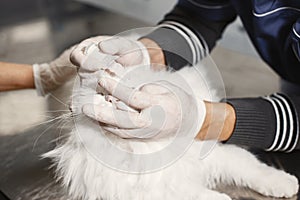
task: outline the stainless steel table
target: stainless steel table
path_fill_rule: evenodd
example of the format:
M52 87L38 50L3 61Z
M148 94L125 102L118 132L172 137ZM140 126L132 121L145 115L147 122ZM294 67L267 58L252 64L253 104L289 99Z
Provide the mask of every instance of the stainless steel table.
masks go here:
M58 137L58 131L55 125L50 128L52 124L47 124L47 125L35 127L27 131L11 136L4 136L0 137L0 172L1 176L0 183L0 190L12 200L63 200L70 199L64 189L54 179L54 174L53 170L49 168L51 164L50 160L40 158L40 155L55 147L55 142L52 141ZM258 152L254 152L260 158L277 167L286 169L287 171L300 177L300 159L299 161L300 152L288 154ZM235 199L251 199L268 200L272 198L263 197L256 193L244 188L237 188L233 186L219 186L218 190L229 194ZM298 198L297 197L291 198L295 200ZM65 130L61 130L63 135Z

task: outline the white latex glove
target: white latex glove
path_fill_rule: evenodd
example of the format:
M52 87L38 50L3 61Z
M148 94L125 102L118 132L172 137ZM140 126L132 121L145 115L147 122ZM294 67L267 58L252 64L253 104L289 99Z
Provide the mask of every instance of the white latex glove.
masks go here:
M103 76L110 73L113 76L117 77L121 77L126 71L124 67L120 64L115 61L120 56L115 56L103 53L98 47L98 43L106 40L112 37L108 36L99 36L91 38L85 40L80 43L71 54L71 60L78 68L78 74L80 77L81 85L84 87L88 87L95 90L99 89L97 81ZM96 91L100 93L105 93L102 91Z
M70 55L74 48L74 46L64 51L60 56L50 63L36 64L33 65L34 79L35 86L37 91L38 95L43 96L47 95L47 94L56 89L75 76L76 72L76 66L73 65L70 61Z
M85 72L92 73L97 71L103 67L108 67L102 65L106 64L110 64L110 62L114 61L118 56L113 57L110 55L103 54L100 50L98 46L99 42L106 40L110 38L110 36L98 36L96 37L89 38L85 40L84 40L79 44L76 47L71 54L70 57L71 62L79 68L79 73L80 71Z
M101 79L99 83L110 94L120 101L120 105L116 101L113 106L108 106L104 104L90 104L84 105L82 110L84 114L102 123L107 124L103 128L108 131L117 135L123 138L165 138L177 135L185 136L192 133L194 137L199 132L205 117L206 111L204 103L202 100L197 100L191 95L186 92L182 89L171 83L166 81L157 81L152 83L148 83L139 88L135 89L121 84L114 80L106 77ZM136 109L138 111L124 109L123 106L124 102L129 106Z
M112 38L102 41L98 45L100 50L104 53L112 55L118 55L119 57L116 61L121 64L121 65L126 67L130 66L143 65L150 65L150 57L147 49L141 42L127 38L123 37L112 37Z
M71 55L71 61L77 66L88 72L94 72L98 70L102 67L108 67L99 65L99 63L109 63L113 60L122 65L123 67L141 65L150 65L150 58L147 50L141 42L132 40L125 38L121 37L105 36L100 36L96 37L93 37L85 40L78 45ZM99 56L99 52L107 55L107 58Z
M101 96L108 93L101 87L99 87L98 82L99 78L106 76L119 79L126 73L126 69L120 64L114 61L119 56L114 56L105 54L99 50L98 45L99 41L103 41L111 37L108 36L99 36L84 40L75 48L71 55L71 59L74 64L78 66L78 74L80 78L80 86L83 90L88 91L91 93L97 93L101 95L95 96L96 102L101 103L107 105L112 105L108 102L112 100L115 102L117 99L111 97L109 101L105 101L105 97ZM73 110L78 112L78 107L82 107L79 105L73 105ZM134 110L126 106L123 102L123 108L127 107L129 111L130 110ZM89 100L89 97L85 98ZM117 101L121 104L121 102Z

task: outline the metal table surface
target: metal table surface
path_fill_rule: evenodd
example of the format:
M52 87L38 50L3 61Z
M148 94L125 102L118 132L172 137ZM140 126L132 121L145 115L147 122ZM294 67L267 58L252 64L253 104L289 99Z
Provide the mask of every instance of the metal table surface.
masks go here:
M0 174L1 172L0 187L1 191L11 199L15 200L19 200L23 199L28 200L63 200L70 199L64 189L55 181L53 170L48 168L51 164L50 160L40 158L40 155L55 147L55 142L52 141L60 134L55 124L48 124L46 125L41 125L13 136L1 136L0 141ZM282 168L300 178L300 159L299 161L300 152L295 152L290 154L276 153L254 152L259 158L264 160L268 163L280 168ZM268 200L273 198L263 197L256 193L244 188L237 188L233 186L219 186L218 190L229 194L234 199L249 199L247 200L253 199ZM293 197L294 200L298 199L297 197ZM67 130L62 130L63 132Z
M45 159L41 159L40 155L54 148L55 144L53 141L57 136L57 129L50 125L39 126L13 136L1 136L0 141L0 171L1 175L0 184L0 188L5 195L14 200L19 200L23 199L28 200L47 200L64 199L68 199L66 193L54 179L54 172L48 168L51 166L50 160Z

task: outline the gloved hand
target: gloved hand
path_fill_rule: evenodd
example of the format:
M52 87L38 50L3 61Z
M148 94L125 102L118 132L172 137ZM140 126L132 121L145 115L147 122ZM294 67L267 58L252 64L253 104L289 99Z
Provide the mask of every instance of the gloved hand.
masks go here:
M60 56L50 63L36 64L33 65L33 73L35 86L37 91L39 95L44 96L56 89L75 76L76 72L76 66L73 65L70 61L70 55L74 48L74 46L64 51Z
M97 73L98 71L107 69L116 63L115 60L119 57L106 54L100 51L99 47L98 46L99 42L104 41L110 38L109 36L97 36L99 37L95 37L87 39L81 42L74 50L71 54L70 58L72 63L74 63L77 67L78 65L78 73L80 77L84 79L88 77L94 76L93 72L94 73Z
M126 67L130 66L143 65L150 65L150 59L148 51L146 47L139 41L133 40L123 37L112 37L112 38L99 42L98 46L101 52L112 55L117 55L120 57L115 61Z
M107 66L103 66L103 63L109 64L112 60L120 64L124 67L140 65L150 65L150 60L148 52L141 42L128 39L123 37L103 36L99 36L97 37L93 37L85 40L78 45L71 55L71 60L75 65L80 67L82 71L94 72L98 70L102 67L109 67ZM107 57L99 56L99 52L108 56ZM99 63L102 64L100 67Z
M173 136L186 136L191 133L194 138L200 130L206 114L205 106L203 101L195 98L181 88L167 81L158 81L146 84L139 88L133 88L123 85L117 81L108 77L100 79L99 83L107 92L120 101L116 101L111 107L104 104L90 104L84 105L82 110L84 114L104 124L103 128L123 138L165 138ZM136 110L128 110L124 103Z
M102 89L98 87L98 79L102 76L110 73L117 77L121 77L127 70L120 64L115 61L119 56L114 56L106 54L100 51L98 46L99 42L104 41L112 37L109 36L99 36L91 38L85 40L80 43L71 54L71 60L78 68L78 75L80 76L81 86L86 87L93 89ZM96 91L99 93L104 93L104 91Z

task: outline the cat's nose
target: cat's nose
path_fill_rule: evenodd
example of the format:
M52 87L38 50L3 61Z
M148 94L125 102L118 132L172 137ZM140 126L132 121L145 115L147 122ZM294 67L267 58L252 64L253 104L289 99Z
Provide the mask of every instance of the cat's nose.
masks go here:
M73 109L71 103L68 107L70 112L73 113Z

